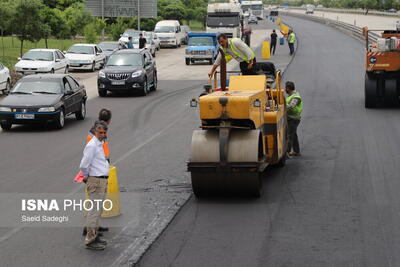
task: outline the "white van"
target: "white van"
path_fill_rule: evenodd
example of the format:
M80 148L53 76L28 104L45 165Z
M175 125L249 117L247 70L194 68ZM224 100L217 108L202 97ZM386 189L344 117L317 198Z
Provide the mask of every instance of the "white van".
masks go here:
M161 47L172 46L176 48L176 47L180 47L183 42L184 42L186 36L185 32L182 31L179 21L175 20L162 20L164 21L159 21L156 25L154 31L158 37L160 41L160 45Z

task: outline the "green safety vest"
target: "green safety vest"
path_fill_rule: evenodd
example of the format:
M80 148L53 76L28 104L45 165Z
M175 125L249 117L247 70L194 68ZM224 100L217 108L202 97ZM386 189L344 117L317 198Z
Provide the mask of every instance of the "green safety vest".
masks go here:
M244 55L240 53L242 52L234 45L233 40L237 40L235 39L241 40L238 38L230 38L228 42L229 47L231 50L235 55L248 63L250 60L255 58L255 54L253 50L249 47L249 50L250 48L252 54L252 58L248 58ZM232 56L228 54L227 55L226 49L225 47L221 47L225 54L226 63L227 62L229 62L232 58Z
M294 32L293 32L289 35L288 42L291 43L295 43L296 41L296 36Z
M303 108L303 103L300 95L298 92L294 92L293 94L286 97L286 105L288 106L290 103L292 99L297 98L298 100L297 105L294 107L290 109L288 109L287 114L288 118L296 119L300 120L301 119L301 115Z

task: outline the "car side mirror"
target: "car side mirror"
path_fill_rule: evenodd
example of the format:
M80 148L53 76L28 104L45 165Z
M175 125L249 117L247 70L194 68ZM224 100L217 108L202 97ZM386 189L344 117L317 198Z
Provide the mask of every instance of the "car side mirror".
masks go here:
M63 51L64 54L68 53L66 52L68 51Z
M55 62L60 62L61 60L60 59L56 59Z
M18 61L22 60L21 59L21 57L18 57Z
M65 92L65 95L72 95L73 93L73 91L71 90L69 90Z
M102 53L97 52L96 55L98 56Z

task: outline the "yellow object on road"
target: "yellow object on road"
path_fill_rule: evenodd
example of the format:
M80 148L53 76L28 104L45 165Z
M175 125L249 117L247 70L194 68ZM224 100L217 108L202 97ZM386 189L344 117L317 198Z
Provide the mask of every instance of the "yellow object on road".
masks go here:
M109 210L103 210L101 217L110 217L119 216L121 212L120 209L120 203L119 186L117 173L116 168L115 166L110 166L107 191L106 199L108 199L112 201L112 208ZM106 209L109 209L109 202L106 202L104 205Z
M286 35L287 35L289 31L289 27L286 25L282 23L280 24L281 32L282 32Z
M105 199L109 199L112 203L112 208L109 201L106 201L104 204L105 209L108 209L102 211L101 217L105 218L106 217L112 217L119 216L121 212L120 205L119 186L117 173L116 168L115 166L110 166L109 169L109 175L107 189L107 193ZM89 198L86 188L85 189L85 195L86 199L90 199ZM84 212L84 216L86 216L87 212L85 210Z
M266 41L262 43L262 58L265 59L269 59L271 58L270 51L270 43L267 41Z
M278 24L276 25L279 25L281 24L281 18L279 16L276 23Z

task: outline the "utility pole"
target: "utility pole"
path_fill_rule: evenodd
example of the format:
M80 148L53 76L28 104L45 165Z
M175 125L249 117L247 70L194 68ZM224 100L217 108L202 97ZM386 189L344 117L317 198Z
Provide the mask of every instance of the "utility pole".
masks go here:
M102 7L100 8L102 8L101 13L102 11L102 24L104 21L104 0L101 0ZM102 39L104 42L104 33L105 35L104 31L104 27L102 30Z
M141 26L140 23L140 0L136 0L138 1L138 11L137 15L138 19L138 30L140 31Z

